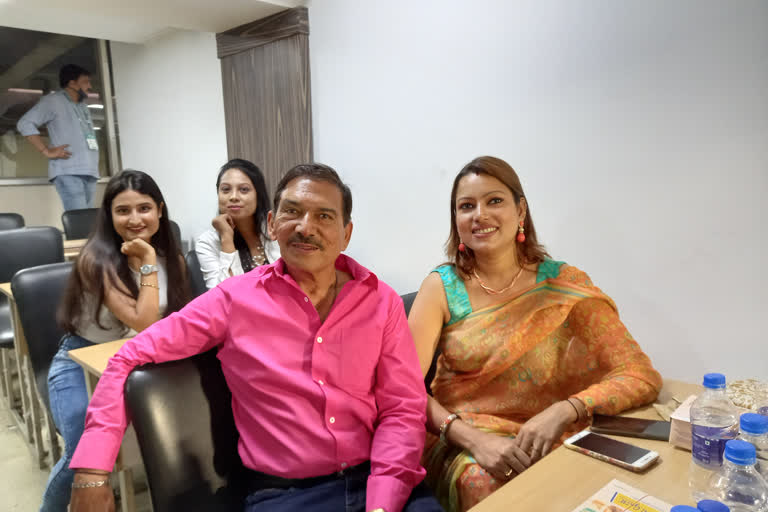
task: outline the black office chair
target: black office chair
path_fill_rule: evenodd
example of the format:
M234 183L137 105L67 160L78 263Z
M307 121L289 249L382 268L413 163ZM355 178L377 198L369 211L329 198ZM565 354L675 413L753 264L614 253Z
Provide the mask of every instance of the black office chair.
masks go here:
M30 227L0 231L0 282L10 282L13 275L21 269L52 263L64 262L63 240L61 233L58 229L48 226Z
M65 234L68 240L84 239L88 237L95 226L99 209L97 208L80 209L68 210L62 214L61 219Z
M33 227L5 230L0 231L0 282L10 282L12 278L19 270L40 265L64 261L63 242L61 232L54 227ZM10 354L13 349L13 331L11 325L11 314L8 299L4 294L0 294L0 373L3 381L2 388L3 397L10 408L16 408L21 401L21 396L14 391L13 381L18 378L14 369L14 365L10 364Z
M66 262L39 266L21 270L14 275L11 284L21 323L28 346L30 362L38 396L31 398L42 401L44 413L47 419L41 433L51 448L50 455L51 464L55 464L61 454L54 424L51 415L47 379L52 360L58 349L58 343L64 333L58 326L56 320L56 312L69 280L72 269L72 262Z
M190 287L193 297L197 297L206 292L207 288L197 255L195 250L189 250L186 255L185 258L190 285Z
M214 350L185 360L139 367L128 376L125 388L126 403L137 437L146 470L154 512L175 512L179 510L212 511L241 510L244 494L238 484L242 466L237 449L238 434L231 409L231 395Z
M425 386L428 394L432 396L431 387L431 383L435 376L438 358L441 352L439 346L435 352L429 369L425 377ZM418 292L413 292L401 296L404 304L406 315L409 315L412 306L417 293Z
M0 213L0 230L4 230L13 229L24 227L25 224L24 219L20 214L14 213Z
M67 285L72 269L72 262L66 262L38 266L21 270L15 274L11 282L13 294L28 347L31 364L40 397L47 408L50 408L47 383L47 374L54 355L58 349L58 344L64 333L58 326L56 320L56 312Z

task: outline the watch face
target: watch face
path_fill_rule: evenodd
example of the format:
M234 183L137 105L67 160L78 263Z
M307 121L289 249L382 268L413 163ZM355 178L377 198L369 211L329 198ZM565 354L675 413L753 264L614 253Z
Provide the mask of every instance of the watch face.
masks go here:
M157 268L153 265L142 265L140 268L140 273L143 275L147 275L155 271L156 269Z

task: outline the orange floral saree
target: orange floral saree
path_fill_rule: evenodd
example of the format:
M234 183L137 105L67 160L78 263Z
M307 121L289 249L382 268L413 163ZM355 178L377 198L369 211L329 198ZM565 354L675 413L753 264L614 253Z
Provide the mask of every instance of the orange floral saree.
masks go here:
M459 413L463 420L480 429L513 438L527 420L560 400L575 396L584 403L589 413L614 414L655 400L663 380L620 320L614 302L594 285L584 272L560 262L548 260L540 264L537 283L511 300L472 312L463 283L450 265L437 269L443 281L452 315L451 322L444 326L439 344L441 350L435 378L431 386L434 398L449 411ZM448 512L468 509L505 483L496 480L477 465L469 453L443 443L429 434L423 460L427 473L427 479ZM580 423L564 435L561 441L586 426Z

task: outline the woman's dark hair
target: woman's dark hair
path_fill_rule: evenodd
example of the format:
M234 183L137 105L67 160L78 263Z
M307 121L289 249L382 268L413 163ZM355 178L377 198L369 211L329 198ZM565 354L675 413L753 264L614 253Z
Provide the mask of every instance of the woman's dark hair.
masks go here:
M255 190L257 206L253 216L254 223L262 241L269 239L266 231L267 217L269 209L269 199L266 186L265 179L260 169L253 163L244 159L232 159L222 166L218 175L216 183L216 189L218 194L219 186L224 173L232 169L237 169L244 173L251 181ZM234 231L234 245L238 252L244 273L252 270L255 266L247 243L236 228Z
M82 250L76 262L66 291L58 311L58 323L66 332L75 333L84 312L84 305L88 295L95 298L95 304L92 321L103 328L99 322L99 311L104 302L106 278L109 285L118 289L127 289L132 298L138 299L139 289L129 267L127 257L120 251L123 240L113 227L112 203L117 195L127 190L132 190L151 197L160 211L159 228L150 241L159 257L165 257L168 282L166 316L181 309L189 300L190 296L188 281L180 248L171 230L167 205L158 186L148 174L134 170L124 170L110 179L106 187L102 203L98 213L95 228Z
M515 203L519 206L521 199L525 197L519 177L511 166L506 162L498 158L487 156L482 156L472 160L458 173L454 181L451 194L450 205L451 226L449 238L446 243L445 247L450 263L455 264L458 271L465 278L470 275L475 265L475 257L472 248L466 247L465 251L459 251L458 247L461 242L456 225L456 200L458 185L462 178L470 174L491 176L499 180L512 192ZM549 256L544 247L538 243L529 203L526 201L527 207L523 226L526 240L522 243L516 242L517 258L521 265L541 263Z

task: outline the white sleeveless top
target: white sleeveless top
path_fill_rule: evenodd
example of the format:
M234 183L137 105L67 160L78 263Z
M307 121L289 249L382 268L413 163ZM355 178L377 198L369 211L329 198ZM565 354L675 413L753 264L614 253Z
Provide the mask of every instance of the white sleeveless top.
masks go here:
M91 296L86 296L82 314L80 321L76 322L77 328L76 334L94 343L103 343L135 336L137 332L122 323L103 303L99 311L99 325L93 321L93 311L95 299ZM164 258L158 258L157 263L159 269L158 274L159 296L159 318L161 318L167 307L167 300L168 278ZM131 269L131 273L138 287L141 279L141 274Z

